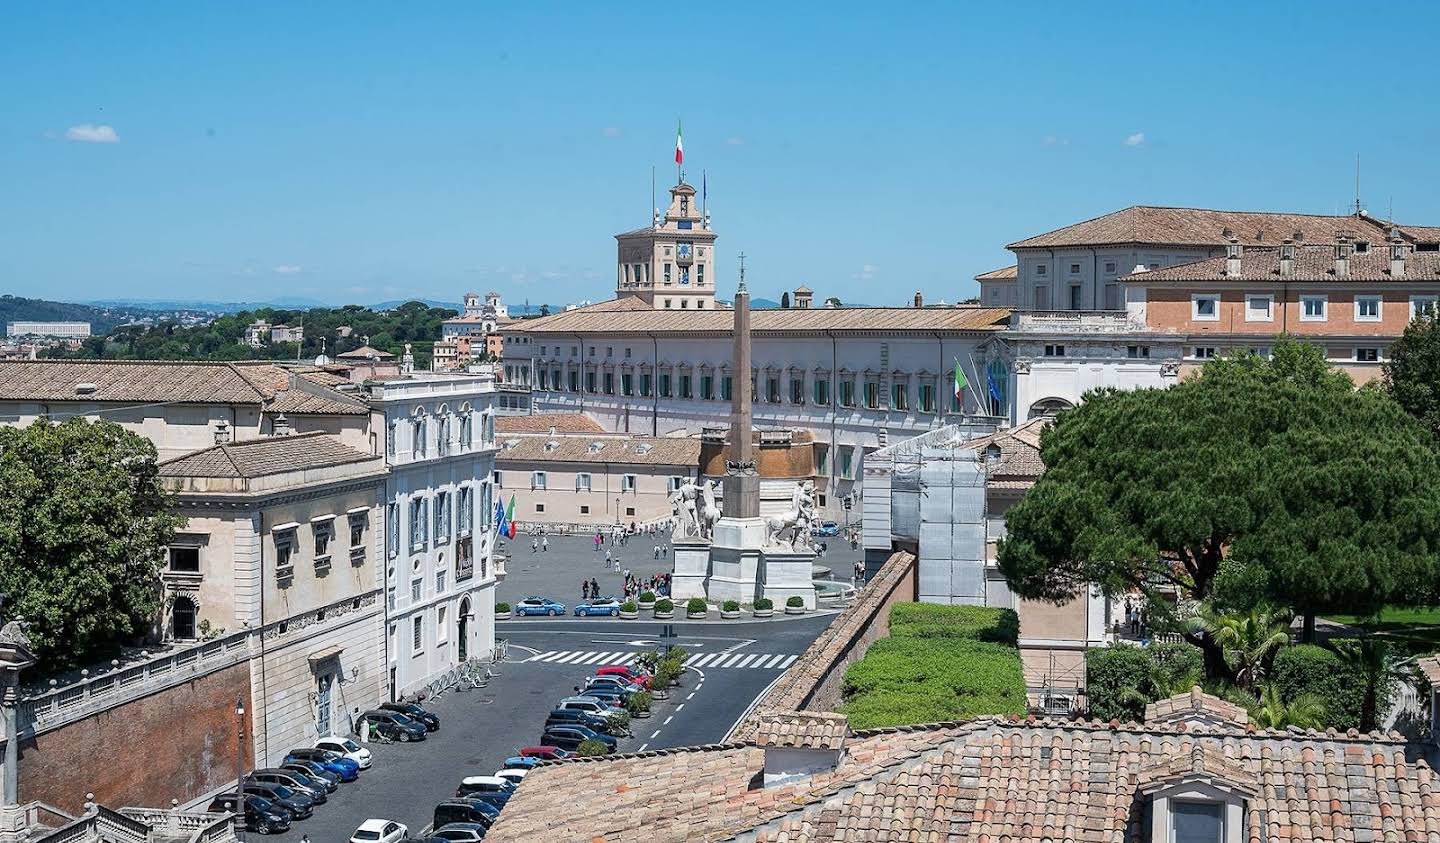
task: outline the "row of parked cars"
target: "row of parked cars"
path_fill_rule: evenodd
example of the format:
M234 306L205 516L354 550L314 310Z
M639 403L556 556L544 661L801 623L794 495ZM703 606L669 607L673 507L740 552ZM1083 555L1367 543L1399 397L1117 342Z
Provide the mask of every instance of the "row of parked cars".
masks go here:
M513 613L516 617L533 616L553 616L565 615L569 611L565 603L548 598L531 596L518 601L513 608ZM573 614L578 617L605 616L619 617L622 601L615 597L606 596L590 599L576 605L573 610Z
M633 695L649 688L650 676L629 666L605 666L597 669L596 674L586 679L584 686L577 686L575 695L561 699L547 716L540 740L541 747L549 747L571 754L586 740L596 741L605 746L607 752L614 752L618 745L618 738L628 736L628 715L626 704Z
M372 759L369 751L351 739L339 736L328 736L317 740L313 746L292 749L278 766L254 770L244 780L241 794L229 793L217 796L208 807L213 812L227 811L243 817L247 829L263 834L280 833L288 830L293 822L310 817L316 805L324 804L341 783L357 781L360 771L371 767Z

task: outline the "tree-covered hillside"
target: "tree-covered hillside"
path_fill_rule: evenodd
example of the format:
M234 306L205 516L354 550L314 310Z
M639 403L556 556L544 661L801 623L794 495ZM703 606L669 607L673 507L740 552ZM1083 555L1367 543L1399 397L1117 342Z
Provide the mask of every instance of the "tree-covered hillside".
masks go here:
M366 344L399 356L405 343L411 343L418 367L429 367L432 345L439 335L441 321L459 314L455 309L437 308L413 301L390 310L373 311L359 305L303 310L264 308L222 316L205 326L185 327L169 321L155 326L124 326L103 337L91 337L79 350L51 349L45 353L49 357L104 359L160 359L181 360L312 359L323 351L332 356ZM242 343L246 326L260 318L272 325L304 325L305 343L271 343L256 349ZM342 325L351 328L349 337L339 336Z

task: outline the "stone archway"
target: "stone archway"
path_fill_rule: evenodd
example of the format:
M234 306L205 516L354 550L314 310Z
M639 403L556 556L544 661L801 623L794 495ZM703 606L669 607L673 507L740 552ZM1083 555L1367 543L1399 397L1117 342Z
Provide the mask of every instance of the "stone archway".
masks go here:
M457 661L463 664L468 658L469 643L468 641L469 619L471 612L471 599L468 594L461 601L457 618L457 636L458 642Z
M1065 399L1056 397L1051 397L1037 401L1030 406L1028 419L1033 419L1045 416L1053 417L1063 410L1073 408L1073 403Z

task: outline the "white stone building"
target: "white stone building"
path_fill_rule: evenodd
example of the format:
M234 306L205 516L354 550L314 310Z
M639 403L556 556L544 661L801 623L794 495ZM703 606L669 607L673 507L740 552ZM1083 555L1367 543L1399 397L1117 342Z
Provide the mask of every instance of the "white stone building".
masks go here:
M366 397L373 410L372 428L383 433L383 452L390 469L385 492L385 657L391 694L397 696L417 690L468 659L488 658L494 651L494 588L499 577L494 558L495 384L493 374L416 374L366 385Z

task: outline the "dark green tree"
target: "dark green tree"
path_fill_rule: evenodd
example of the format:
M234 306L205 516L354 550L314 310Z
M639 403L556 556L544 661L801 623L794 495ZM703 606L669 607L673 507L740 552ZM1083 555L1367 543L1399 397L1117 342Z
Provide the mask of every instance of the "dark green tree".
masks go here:
M1433 314L1421 314L1407 326L1401 338L1391 345L1388 351L1388 359L1383 366L1385 390L1404 410L1424 423L1436 436L1440 436L1440 318Z
M791 307L790 296L790 292L786 291L781 293L780 308L783 309L788 309Z
M164 548L183 519L172 514L172 502L158 482L154 444L110 422L73 418L57 425L43 419L23 428L0 428L0 560L0 592L6 593L6 617L24 617L43 669L65 669L110 652L124 640L147 632L160 608L159 575L164 559Z
M1387 603L1415 604L1431 598L1440 568L1440 464L1429 432L1381 393L1353 389L1347 377L1328 368L1322 350L1281 336L1269 361L1250 354L1210 362L1201 373L1165 390L1096 391L1075 409L1063 412L1041 437L1046 473L1007 517L1008 537L999 544L999 564L1013 590L1025 598L1065 602L1093 584L1114 596L1137 587L1159 605L1162 591L1227 607L1253 607L1262 601L1306 615L1338 609L1366 614ZM1187 637L1205 650L1207 676L1223 677L1229 673L1222 649L1204 629L1187 631Z

